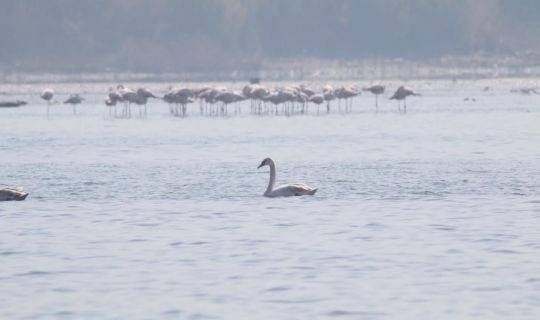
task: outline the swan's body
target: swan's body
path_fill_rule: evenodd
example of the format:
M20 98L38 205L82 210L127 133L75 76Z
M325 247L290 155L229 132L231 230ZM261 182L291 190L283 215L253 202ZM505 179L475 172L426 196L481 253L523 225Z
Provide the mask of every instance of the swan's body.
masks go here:
M258 168L260 168L266 165L270 166L270 179L266 190L263 196L270 197L284 197L293 196L314 195L318 189L314 188L302 183L295 183L287 184L276 187L275 186L276 173L275 164L272 159L266 157L261 163Z
M18 187L4 187L0 186L0 201L14 201L12 200L19 201L24 200L28 195L22 188Z

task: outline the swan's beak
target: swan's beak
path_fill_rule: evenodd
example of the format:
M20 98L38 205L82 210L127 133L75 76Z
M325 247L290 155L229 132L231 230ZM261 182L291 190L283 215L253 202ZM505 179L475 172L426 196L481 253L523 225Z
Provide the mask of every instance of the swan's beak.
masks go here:
M264 166L264 163L262 163L256 168L258 169Z

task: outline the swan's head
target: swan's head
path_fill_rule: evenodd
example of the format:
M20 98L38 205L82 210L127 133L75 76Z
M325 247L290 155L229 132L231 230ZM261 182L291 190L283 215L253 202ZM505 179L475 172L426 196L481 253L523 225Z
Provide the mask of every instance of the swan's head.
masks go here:
M272 160L269 158L265 158L260 164L258 167L259 168L263 167L264 166L269 165Z

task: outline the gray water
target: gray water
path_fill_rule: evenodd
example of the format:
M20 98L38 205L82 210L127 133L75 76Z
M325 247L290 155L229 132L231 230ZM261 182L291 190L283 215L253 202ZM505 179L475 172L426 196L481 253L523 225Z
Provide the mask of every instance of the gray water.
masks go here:
M506 87L483 93L480 89L424 87L422 97L410 99L408 114L397 114L395 102L381 99L381 113L374 114L373 97L365 94L355 101L355 113L264 118L247 114L225 118L212 118L193 115L185 119L169 117L166 104L151 103L147 119L111 119L102 103L103 93L86 93L87 101L74 117L70 107L55 105L48 120L43 103L33 96L30 105L15 109L0 109L0 183L23 186L30 194L26 201L0 203L0 319L480 319L539 319L540 306L540 97L511 94ZM268 180L268 169L255 169L263 158L271 156L277 164L278 182L302 182L320 188L314 197L267 199L262 196ZM478 102L463 102L464 97L475 95ZM24 98L25 87L11 96Z

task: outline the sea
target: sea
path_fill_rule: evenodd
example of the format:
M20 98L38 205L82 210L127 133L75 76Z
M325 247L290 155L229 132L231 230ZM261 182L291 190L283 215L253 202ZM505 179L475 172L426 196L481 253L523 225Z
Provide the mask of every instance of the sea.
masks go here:
M313 105L306 114L264 115L250 113L250 101L240 103L241 112L218 116L200 115L198 101L188 107L188 117L172 117L166 102L150 100L146 116L139 116L138 106L133 106L131 118L114 117L103 102L111 83L75 84L16 84L0 86L0 100L25 99L29 104L16 108L0 108L0 185L21 186L30 194L25 201L0 203L0 319L498 319L540 319L540 95L515 92L516 81L419 81L408 84L422 95L407 98L407 112L398 112L398 102L388 99L401 81L386 83L388 92L379 97L379 112L375 111L375 97L366 91L353 100L352 113L339 112L337 100L332 102L329 115L323 105L318 115ZM313 197L263 198L269 177L268 167L256 168L268 156L276 162L277 183L302 182L319 189ZM47 116L47 104L38 96L45 87L52 87L56 93ZM86 100L75 109L62 103L72 93L80 93ZM169 84L144 84L162 95ZM241 84L218 84L241 89ZM310 85L320 90L324 84Z

